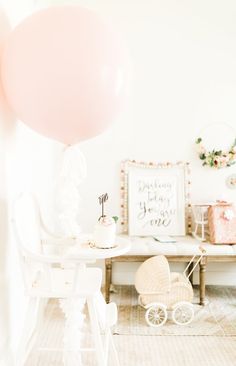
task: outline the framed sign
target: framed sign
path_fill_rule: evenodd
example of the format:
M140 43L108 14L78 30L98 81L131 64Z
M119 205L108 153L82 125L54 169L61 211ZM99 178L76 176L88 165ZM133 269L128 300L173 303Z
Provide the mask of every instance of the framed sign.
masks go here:
M190 172L189 163L180 162L175 164L169 163L147 163L127 160L122 163L121 176L121 183L123 227L123 232L127 233L132 236L149 236L162 235L177 236L186 235L188 230L190 201L189 188L190 183L188 176Z

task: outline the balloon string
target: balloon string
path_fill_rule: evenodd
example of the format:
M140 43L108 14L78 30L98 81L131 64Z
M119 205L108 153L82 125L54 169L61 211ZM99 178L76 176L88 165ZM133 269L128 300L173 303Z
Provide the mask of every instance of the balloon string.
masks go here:
M63 149L63 153L64 153L73 145L69 144L67 145L65 145Z

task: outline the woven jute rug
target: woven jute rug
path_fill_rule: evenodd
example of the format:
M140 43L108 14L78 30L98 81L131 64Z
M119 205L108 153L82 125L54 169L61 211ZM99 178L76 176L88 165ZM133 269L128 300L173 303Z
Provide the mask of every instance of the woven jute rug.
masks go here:
M236 366L236 288L216 287L207 287L207 293L208 305L204 307L197 306L198 290L195 290L195 317L193 323L187 326L176 326L170 318L165 325L158 329L149 327L144 320L145 310L139 306L137 294L133 286L116 286L117 292L112 294L112 300L117 302L119 314L118 325L113 329L115 342L118 352L121 366L154 366L158 365L164 366ZM57 301L50 301L46 309L44 321L35 347L29 357L25 366L66 366L63 362L62 353L57 351L51 352L40 351L40 348L49 347L63 349L64 317ZM83 355L83 366L97 366L93 355ZM78 361L71 366L79 366ZM113 363L109 362L109 366Z
M133 286L115 286L116 292L111 295L111 300L116 302L118 306L118 312L119 316L117 325L113 329L113 334L124 335L146 335L175 336L179 335L194 336L236 336L236 287L216 287L211 286L207 287L207 304L205 307L198 305L198 288L194 289L194 309L195 315L192 323L184 326L176 325L172 320L170 311L166 324L161 327L156 328L148 326L145 320L145 309L138 305L138 294Z

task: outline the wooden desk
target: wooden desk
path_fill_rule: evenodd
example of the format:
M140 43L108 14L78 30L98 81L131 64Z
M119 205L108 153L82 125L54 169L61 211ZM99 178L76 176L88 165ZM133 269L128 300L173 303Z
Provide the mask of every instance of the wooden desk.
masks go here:
M154 255L164 254L169 262L189 262L194 254L196 254L196 246L198 247L200 244L206 251L206 256L202 258L199 264L199 301L200 305L205 305L205 276L207 268L207 264L213 262L221 263L224 262L236 262L236 245L215 245L207 243L200 243L195 239L191 237L187 237L182 241L176 243L177 248L179 253L173 254L164 253L163 245L155 248L157 248L156 253L153 252L149 254L139 254L137 253L133 254L132 251L124 255L118 256L114 258L107 258L105 261L105 291L106 301L109 302L110 300L110 290L112 283L112 268L114 262L142 262ZM188 249L193 251L193 253L184 254L186 251L186 245L189 245ZM134 246L136 238L132 239ZM138 238L138 240L149 240L142 238ZM168 246L167 249L170 249L169 244L165 244ZM183 254L180 253L183 247ZM194 259L197 260L198 256ZM153 248L147 248L151 250Z

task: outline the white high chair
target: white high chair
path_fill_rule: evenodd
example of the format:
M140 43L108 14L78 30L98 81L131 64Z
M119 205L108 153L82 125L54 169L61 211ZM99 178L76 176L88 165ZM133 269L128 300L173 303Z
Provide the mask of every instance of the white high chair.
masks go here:
M66 259L61 255L47 255L43 253L42 231L47 235L55 245L69 245L67 240L50 236L42 222L40 213L35 201L32 196L21 195L14 203L13 210L13 224L22 270L26 296L29 300L23 332L16 357L16 366L23 366L34 345L46 302L49 298L63 299L62 306L65 312L66 318L64 341L64 365L81 365L81 352L95 352L98 366L106 366L108 362L108 353L110 345L113 357L113 365L120 366L111 333L110 327L117 322L117 306L113 303L107 305L100 291L102 278L102 271L98 268L87 268L82 260ZM80 328L83 321L81 310L86 302L87 304L94 344L95 348L80 348L81 332ZM103 338L101 332L105 333ZM78 320L78 325L74 324Z

